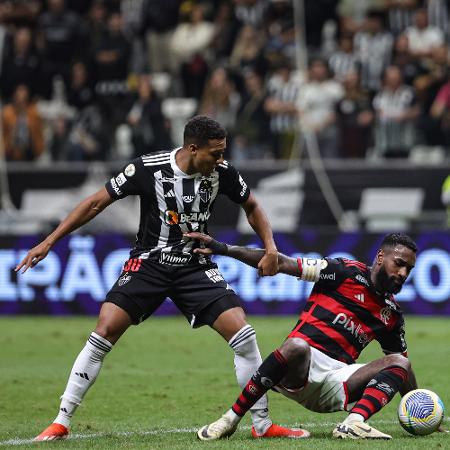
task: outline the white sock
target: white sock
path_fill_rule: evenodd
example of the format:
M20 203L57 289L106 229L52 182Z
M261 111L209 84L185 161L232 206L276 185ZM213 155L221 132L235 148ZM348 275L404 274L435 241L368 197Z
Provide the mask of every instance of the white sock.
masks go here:
M252 326L248 324L240 330L230 339L229 344L235 353L234 361L237 381L242 390L262 363L262 359L259 350L256 339L256 334ZM268 411L268 402L267 395L265 395L255 403L250 410L253 424L257 433L263 435L272 424Z
M361 415L357 413L350 413L344 421L343 423L348 423L354 421L360 422L364 422L364 417Z
M59 413L53 422L69 427L71 419L76 409L81 403L85 394L95 381L101 368L103 360L106 355L112 348L112 344L107 340L94 332L92 332L85 346L76 359L72 368L66 388L62 396Z

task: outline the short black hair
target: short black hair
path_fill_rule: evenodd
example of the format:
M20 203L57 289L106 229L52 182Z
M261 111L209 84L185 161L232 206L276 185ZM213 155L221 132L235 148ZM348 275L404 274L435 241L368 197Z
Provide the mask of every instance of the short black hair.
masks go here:
M207 145L209 140L220 140L226 138L227 134L225 128L216 121L207 116L199 115L189 120L185 126L184 131L184 144L194 144L200 147Z
M410 249L417 254L418 248L416 244L411 237L403 233L390 233L385 236L381 244L380 248L387 248L385 247L393 248L398 245L402 245Z

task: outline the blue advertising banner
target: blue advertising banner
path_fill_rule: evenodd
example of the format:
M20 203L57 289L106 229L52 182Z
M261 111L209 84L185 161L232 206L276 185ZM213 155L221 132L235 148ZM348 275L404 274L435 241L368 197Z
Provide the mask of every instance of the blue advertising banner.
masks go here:
M130 236L115 234L101 234L93 236L72 235L58 242L46 258L39 265L23 274L14 273L14 267L25 256L27 251L40 241L41 236L0 237L0 314L6 315L25 314L51 314L58 315L81 314L97 314L106 293L116 280L128 255L133 240ZM404 311L411 314L440 315L450 315L450 233L429 232L412 235L419 247L416 266L401 293L396 296ZM224 277L241 298L248 314L294 314L299 313L313 285L282 273L274 277L258 278L256 270L230 258L221 256L215 258ZM328 233L309 231L303 231L298 234L279 234L275 236L279 251L292 256L341 256L371 263L382 239L383 235L370 235L366 233ZM259 246L257 238L232 231L218 233L215 237L228 243ZM178 311L170 301L166 301L157 314L173 314Z

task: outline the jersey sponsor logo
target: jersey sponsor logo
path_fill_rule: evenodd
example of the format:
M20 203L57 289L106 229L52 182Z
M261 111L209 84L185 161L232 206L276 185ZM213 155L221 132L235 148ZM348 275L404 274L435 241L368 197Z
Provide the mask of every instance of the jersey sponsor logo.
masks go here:
M211 214L209 211L201 212L184 213L179 213L175 211L171 210L165 210L165 223L169 225L179 225L187 223L203 223L207 222Z
M121 172L115 179L117 183L118 186L121 186L127 181L125 175Z
M382 322L386 325L388 324L391 317L391 311L390 307L385 307L380 310L380 318Z
M217 283L223 281L224 281L224 279L218 269L213 268L213 269L206 270L205 273L208 277L213 283Z
M127 283L131 280L132 276L127 273L126 273L120 277L118 281L118 285L121 286L125 285Z
M320 279L325 280L330 280L335 281L336 279L336 273L320 273Z
M342 325L344 329L348 331L363 345L367 345L370 341L370 339L367 334L363 331L362 326L360 323L354 321L352 317L348 317L345 313L338 313L332 323L338 325Z
M358 293L360 294L355 294L354 297L355 298L359 301L363 303L364 303L365 299L365 297L363 293Z
M369 284L366 278L359 274L357 274L355 278L358 281L363 284L367 286L369 286Z
M239 182L242 188L240 192L240 196L242 197L245 195L245 191L246 193L248 187L246 183L243 179L241 175L239 175Z
M195 198L195 196L193 195L183 195L182 198L185 203L192 203Z
M130 164L125 168L124 172L127 177L132 177L135 173L135 168L134 164Z
M122 192L117 184L116 180L113 176L110 181L111 186L116 194L119 196L123 195L122 194Z
M211 199L212 195L212 189L211 182L208 180L204 179L201 183L198 190L198 193L201 199L204 203L206 203Z
M159 261L162 264L177 265L182 265L186 264L191 260L192 256L193 255L185 255L175 254L167 252L161 252L160 256Z

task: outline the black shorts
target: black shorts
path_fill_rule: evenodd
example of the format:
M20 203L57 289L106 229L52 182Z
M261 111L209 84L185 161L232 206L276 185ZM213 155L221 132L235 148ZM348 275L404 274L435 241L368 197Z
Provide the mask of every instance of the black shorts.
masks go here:
M212 263L205 265L177 266L164 265L154 261L135 258L127 262L124 267L129 270L122 272L118 279L107 295L105 301L113 303L125 310L131 318L134 324L142 322L154 313L168 296L194 328L204 325L211 325L223 311L236 307L242 307L239 299L223 278L218 269L216 264Z

